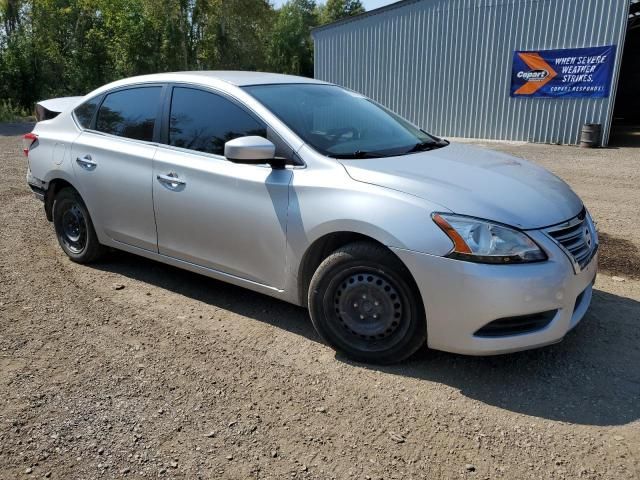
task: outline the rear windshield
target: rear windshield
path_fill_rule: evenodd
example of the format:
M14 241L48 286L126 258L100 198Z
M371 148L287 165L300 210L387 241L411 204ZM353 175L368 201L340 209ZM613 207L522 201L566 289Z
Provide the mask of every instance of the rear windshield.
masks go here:
M401 155L445 146L447 143L419 129L400 117L360 94L333 85L311 84L277 84L243 87L247 91L276 115L304 141L320 153L334 158L368 158Z

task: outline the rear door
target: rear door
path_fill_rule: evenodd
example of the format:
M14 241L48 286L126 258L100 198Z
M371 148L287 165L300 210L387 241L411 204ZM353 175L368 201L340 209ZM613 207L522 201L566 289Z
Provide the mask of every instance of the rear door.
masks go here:
M158 133L157 120L161 111L162 85L146 85L120 89L106 94L89 128L83 131L72 146L72 164L80 192L92 217L96 230L118 242L157 252L157 240L152 197L152 161L157 148L154 140Z
M221 94L194 88L175 86L171 95L169 120L164 140L168 145L160 145L154 161L153 191L160 253L275 288L282 288L284 281L288 187L293 173L288 169L275 170L265 165L241 165L230 162L223 155L225 141L242 136L255 135L266 137L279 144L265 125L237 102Z

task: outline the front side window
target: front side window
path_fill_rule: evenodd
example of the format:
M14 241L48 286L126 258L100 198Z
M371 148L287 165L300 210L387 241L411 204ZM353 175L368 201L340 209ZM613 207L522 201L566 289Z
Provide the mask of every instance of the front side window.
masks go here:
M275 84L243 87L247 91L276 115L304 141L324 155L337 158L368 158L400 155L447 146L447 142L430 135L412 125L407 121L363 96L336 86L320 84Z
M169 134L169 145L219 155L224 155L224 145L227 141L240 137L253 135L267 137L266 127L255 119L243 109L229 100L219 95L201 90L183 87L175 87L172 95Z
M154 127L160 101L161 87L141 87L121 90L108 94L99 109L96 121L96 130L118 136L145 141L152 141Z
M82 128L90 128L92 120L98 105L99 97L94 97L77 107L74 111L74 115L77 121Z

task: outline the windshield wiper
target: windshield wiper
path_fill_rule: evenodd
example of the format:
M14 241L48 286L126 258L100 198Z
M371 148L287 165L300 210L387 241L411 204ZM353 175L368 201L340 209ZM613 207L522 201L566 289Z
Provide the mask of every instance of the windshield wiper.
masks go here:
M333 154L329 156L338 159L358 159L377 158L381 158L385 156L370 152L360 150L356 150L356 151L352 153L338 154Z
M421 142L416 144L411 148L407 151L403 153L406 154L424 151L428 151L443 147L449 145L449 141L443 140L442 141L434 142L435 141Z
M440 140L438 141L429 141L417 143L407 151L400 153L395 153L388 155L360 150L356 150L355 152L342 154L334 154L328 155L333 158L340 159L358 159L379 158L383 158L391 156L405 155L411 153L432 150L450 145L447 140Z

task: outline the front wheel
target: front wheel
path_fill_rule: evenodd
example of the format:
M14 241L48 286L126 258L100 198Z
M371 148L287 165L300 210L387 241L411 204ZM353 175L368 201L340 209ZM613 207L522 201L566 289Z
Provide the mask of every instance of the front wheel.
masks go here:
M103 254L104 248L99 242L86 206L77 192L71 188L64 188L55 195L52 212L54 227L59 244L70 259L78 263L89 263L95 261Z
M385 364L398 362L407 358L417 351L426 341L426 320L419 292L408 270L396 256L383 246L367 242L357 242L345 246L334 252L321 263L311 280L308 299L312 322L323 339L338 351L355 360L373 363Z

